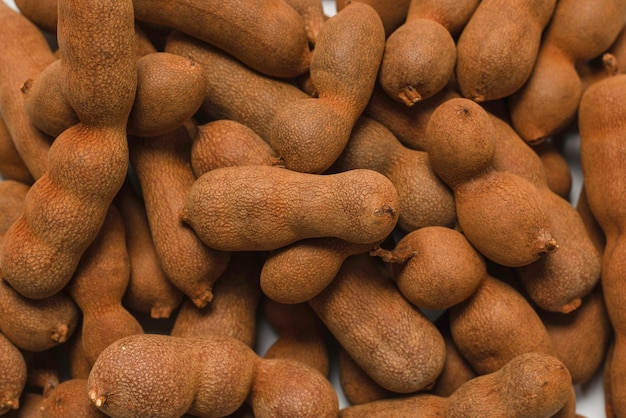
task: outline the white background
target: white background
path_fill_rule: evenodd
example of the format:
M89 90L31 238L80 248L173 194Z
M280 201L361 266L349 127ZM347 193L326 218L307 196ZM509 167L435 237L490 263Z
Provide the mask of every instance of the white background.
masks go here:
M594 379L586 385L576 387L577 397L578 402L577 407L577 413L588 418L607 418L604 409L604 400L602 391L601 372L599 371ZM580 170L578 138L574 136L568 139L566 151L566 157L572 170L573 175L572 200L574 203L579 193L582 178ZM260 337L257 350L262 355L276 338L275 334L264 321L260 325L259 335ZM347 402L341 391L338 381L335 360L333 357L331 365L331 374L330 378L337 390L339 397L341 407L347 406ZM336 14L335 2L331 0L324 0L323 3L326 14L330 16ZM6 3L15 8L14 0L4 0Z

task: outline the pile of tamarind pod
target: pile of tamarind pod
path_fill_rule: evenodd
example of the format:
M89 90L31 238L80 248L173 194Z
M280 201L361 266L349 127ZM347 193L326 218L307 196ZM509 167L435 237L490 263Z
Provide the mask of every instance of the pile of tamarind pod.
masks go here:
M0 3L0 415L25 418L76 417L577 417L577 387L601 375L607 417L626 417L626 224L626 78L626 0L538 0L533 2L492 0L336 0L336 13L326 15L322 0L95 0L15 0L15 7ZM563 149L579 135L583 188L572 189L572 171ZM258 334L264 320L277 337L263 348Z

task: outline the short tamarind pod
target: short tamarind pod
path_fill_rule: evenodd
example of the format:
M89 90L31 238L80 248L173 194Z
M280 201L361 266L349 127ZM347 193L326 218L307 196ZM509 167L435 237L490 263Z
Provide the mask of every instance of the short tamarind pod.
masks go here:
M349 257L343 264L336 278L318 295L308 302L322 321L337 340L346 350L358 365L379 385L388 390L400 393L410 393L432 386L442 369L445 356L445 346L442 336L424 314L405 300L393 282L385 273L377 259L366 254ZM363 304L358 301L368 300L368 304Z
M248 2L244 8L238 3L199 2L192 0L180 0L175 2L161 1L133 0L137 20L179 30L225 51L257 71L274 77L292 77L302 74L308 69L310 62L310 53L303 19L295 10L282 0L268 0ZM205 22L219 22L214 24L205 24Z
M509 171L525 178L536 186L543 198L543 203L549 217L552 234L559 239L559 250L553 253L546 254L538 261L516 269L518 275L531 299L543 309L551 311L568 312L579 307L582 298L590 292L599 280L601 266L600 257L588 235L581 218L573 206L565 199L552 192L548 184L544 166L536 154L515 132L510 125L498 118L492 117L492 121L499 134L493 165L499 170Z
M433 96L427 99L422 100L410 107L405 106L393 100L379 88L375 88L374 92L366 109L365 114L383 125L392 132L401 143L407 147L413 149L423 151L425 150L424 139L426 127L428 121L432 113L440 104L452 98L457 98L461 96L455 91L449 88L444 89Z
M556 355L567 367L571 375L573 384L582 384L590 380L601 367L612 335L612 329L603 299L601 287L598 285L593 291L584 298L580 308L569 314L554 312L538 311L551 339Z
M309 95L290 83L262 75L220 50L175 30L167 39L164 51L190 58L202 66L206 82L205 99L201 107L202 111L214 120L223 119L233 120L249 127L269 143L270 131L273 125L269 122L279 110L289 106L297 100L310 97ZM246 89L239 89L240 85L247 85Z
M576 209L582 220L589 237L593 243L600 256L602 257L606 243L606 238L602 229L589 206L584 180L579 192L579 194L576 205Z
M368 375L364 371L350 356L344 348L339 345L338 364L339 383L344 394L350 405L356 405L368 403L378 400L391 398L398 395L390 391L383 388L378 384Z
M347 257L373 250L378 243L353 243L342 239L329 237L303 239L268 253L260 274L260 284L264 294L271 299L284 304L300 303L305 302L317 295L334 279L341 266Z
M3 119L0 114L0 155L2 155L2 159L0 161L0 176L6 180L12 180L31 185L34 181L34 180L23 160L16 148L10 133Z
M155 248L148 221L144 202L129 180L127 179L115 200L115 204L121 213L125 231L126 243L130 264L130 277L127 289L123 300L125 305L138 312L149 312L152 318L168 318L181 304L183 297L182 293L172 284L165 274Z
M131 1L97 2L98 7L71 0L61 0L59 4L59 28L58 33L62 74L66 81L64 91L69 104L76 112L82 122L68 129L56 138L48 152L49 168L32 186L26 198L25 212L6 233L0 255L0 267L7 282L24 296L32 298L45 298L57 293L70 280L83 253L95 238L103 223L109 206L124 181L128 166L128 150L126 138L126 122L135 95L136 73L132 46L134 35L133 9Z
M36 300L25 298L9 286L5 281L0 279L0 332L20 349L35 352L43 351L64 343L74 332L78 324L80 314L78 308L69 296L63 291L47 298Z
M0 364L0 415L4 414L13 409L19 409L19 399L25 386L27 378L27 370L26 363L22 354L9 340L0 333L0 356L3 360Z
M81 338L83 349L89 363L93 364L103 349L113 342L128 335L143 333L143 329L137 320L122 304L122 300L129 282L130 270L130 263L125 241L124 225L120 213L115 206L111 205L101 231L82 257L77 269L75 275L68 285L68 292L83 313Z
M473 294L487 275L487 269L482 255L478 253L460 231L440 226L430 226L421 228L410 232L400 239L392 250L377 248L369 253L381 257L383 261L393 264L393 278L404 297L417 307L431 310L446 309L463 301Z
M626 4L618 0L584 2L559 1L556 6L550 23L546 28L534 69L526 84L509 98L509 102L513 127L525 141L532 143L539 142L565 128L575 118L582 92L582 82L576 71L575 63L594 58L607 51L617 37L625 22Z
M463 357L452 338L449 321L448 311L444 311L434 322L444 339L446 346L446 356L443 369L438 377L436 383L429 392L438 396L447 397L453 393L462 385L478 375Z
M180 127L170 133L150 138L133 137L129 142L131 164L137 174L143 193L147 215L155 247L165 273L171 282L184 294L191 298L195 305L199 307L205 306L212 298L212 286L227 267L229 254L209 248L200 241L192 229L181 223L178 216L184 205L186 197L196 178L190 164L190 156L191 140L184 128ZM169 185L164 189L163 184Z
M392 2L381 0L356 0L349 3L361 2L369 5L374 8L379 15L383 23L386 36L388 36L405 21L411 1L412 0L399 0ZM336 0L335 3L338 11L346 7L346 6L349 1L343 0Z
M585 191L590 208L606 236L606 245L603 251L601 281L606 306L615 334L615 346L609 373L613 407L617 417L626 414L626 388L620 383L626 375L626 357L625 340L626 330L624 326L623 291L622 278L624 274L624 255L626 248L623 237L622 230L626 216L622 204L623 196L621 192L624 181L621 162L625 152L620 138L626 130L625 120L622 116L624 106L620 99L626 89L626 75L620 74L595 83L589 87L582 96L578 113L578 120L580 132L581 162L585 185Z
M37 27L21 14L2 2L0 6L0 20L3 30L0 36L0 47L4 52L0 61L0 112L18 152L34 179L38 178L48 169L48 152L51 139L35 128L25 112L21 88L25 81L30 78L34 78L50 64L56 60L44 36Z
M260 251L277 249L304 238L333 237L356 243L369 243L385 239L397 224L397 195L394 185L384 176L371 170L353 170L331 175L302 173L281 168L264 166L220 167L206 173L196 180L190 189L184 206L180 213L180 219L192 228L206 245L221 251ZM257 219L254 224L246 223L245 219ZM332 217L337 220L329 224L328 217ZM281 210L276 210L278 203Z
M449 309L450 330L454 342L465 359L478 374L490 373L500 368L517 355L534 351L553 354L554 350L548 333L540 318L528 301L512 287L488 275L473 296Z
M453 36L457 35L475 10L479 2L475 0L469 0L461 2L423 1L411 1L405 22L387 38L379 75L380 85L390 97L409 106L434 95L445 87L452 77L457 59L457 48Z
M256 343L257 308L261 297L261 290L259 286L259 278L261 263L257 254L252 252L236 252L231 255L229 265L216 283L214 289L214 297L210 304L202 308L198 308L188 298L184 301L177 315L170 335L180 337L200 337L212 334L224 335L238 339L253 348Z
M87 391L87 379L70 379L64 381L55 388L44 394L40 408L42 418L59 418L71 416L90 418L103 418L107 416L99 410L90 400Z
M58 14L57 15L58 0L13 0L20 13L23 15L36 25L40 30L51 33L56 33L57 28Z
M556 5L556 0L535 0L511 4L498 0L481 1L458 37L457 46L456 80L464 97L480 102L504 98L519 90L531 75L540 46L543 31L550 20Z
M529 264L539 259L542 255L558 250L557 242L551 233L548 215L545 211L540 193L532 183L516 174L496 170L493 163L497 140L497 132L487 112L475 102L465 98L449 99L436 108L428 122L426 133L426 150L433 170L454 192L458 224L469 241L486 257L499 264L514 267Z
M327 345L325 328L311 308L307 303L291 304L283 304L266 298L262 305L262 311L269 324L278 335L277 339L266 351L262 357L268 359L283 358L299 361L317 370L324 376L328 376L330 367L329 352Z
M326 377L313 368L296 360L275 358L277 359L263 359L258 362L257 369L247 402L252 406L254 416L260 418L267 418L280 416L291 417L299 416L312 418L317 417L329 418L337 416L339 407L337 395L333 387Z
M394 185L398 193L398 207L399 211L398 226L406 232L429 226L453 226L457 223L455 203L453 193L450 189L435 173L431 166L426 152L409 149L401 144L387 128L372 119L362 116L356 123L347 146L332 167L331 171L344 171L358 168L374 170L386 176Z
M544 170L548 187L551 191L563 198L569 201L569 196L572 189L572 174L569 166L565 158L550 141L545 141L530 148L537 153L541 160L544 166Z
M198 132L192 143L191 152L191 163L195 176L199 177L203 174L215 168L226 166L253 165L281 165L280 160L272 148L256 133L250 128L236 121L222 119L209 122L198 126Z
M307 173L321 173L328 169L341 153L349 139L351 130L368 103L377 77L384 50L385 41L384 30L380 18L373 8L355 1L325 22L319 33L310 67L310 78L317 97L296 101L277 112L272 120L268 142L281 158L286 168Z
M324 13L323 2L318 0L285 0L285 3L289 4L302 18L304 22L304 25L308 40L310 45L315 45L317 38L317 36L323 24L328 18Z

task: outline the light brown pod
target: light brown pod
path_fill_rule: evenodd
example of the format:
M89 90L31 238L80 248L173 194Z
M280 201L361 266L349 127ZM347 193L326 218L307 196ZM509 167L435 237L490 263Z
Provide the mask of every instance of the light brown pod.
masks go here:
M540 45L543 30L550 20L556 4L556 0L533 0L511 4L501 0L485 0L479 4L461 33L457 42L456 80L464 97L480 102L498 99L509 96L522 87L532 72Z
M349 256L367 252L375 247L378 243L369 243L363 244L353 243L337 238L324 238L316 238L302 239L291 244L277 249L268 253L261 272L260 283L264 294L277 302L288 304L305 302L317 295L333 280L345 259Z
M446 101L434 111L427 125L426 148L433 170L454 192L458 222L461 229L469 241L486 257L499 264L513 267L529 264L539 259L543 254L557 251L557 241L552 237L548 216L544 209L542 199L536 187L527 180L509 172L497 171L493 165L497 133L486 111L469 99L459 98Z
M570 372L573 384L583 384L589 381L602 366L613 331L608 316L604 302L601 287L597 286L591 293L584 298L580 308L573 312L568 314L553 312L538 311L541 318L550 336L556 355L566 366Z
M547 26L534 69L526 85L512 96L509 101L513 126L523 139L531 143L539 142L567 127L576 115L582 92L582 83L575 67L576 61L592 59L607 51L617 37L625 22L626 4L618 0L609 0L599 1L593 0L582 3L578 1L558 1L549 25Z
M443 310L461 302L473 294L487 275L487 270L483 257L478 253L461 233L453 229L437 226L419 228L409 233L400 239L391 251L379 248L369 253L381 257L385 262L392 263L394 280L402 294L414 305L422 309Z
M128 178L115 200L115 204L119 209L123 219L126 241L126 246L130 263L130 276L128 286L123 301L131 309L141 312L149 312L152 318L168 318L171 314L182 302L183 295L170 281L164 273L160 260L156 251L143 201Z
M26 363L22 354L9 340L0 333L0 356L3 360L0 364L0 402L0 415L4 414L13 409L18 409L20 396L25 386L27 378L27 370Z
M624 186L624 172L622 163L626 150L621 139L626 131L626 120L623 116L625 109L621 98L626 90L626 75L620 74L596 83L588 88L582 97L578 114L580 133L581 161L585 185L585 192L592 212L606 236L606 243L602 260L602 287L607 310L615 333L615 345L610 368L607 372L611 391L612 404L616 417L626 413L626 388L621 383L626 375L626 351L624 343L625 328L623 303L624 293L622 279L625 273L624 256L626 250L622 232L626 217L624 210L624 195L621 191Z
M14 2L20 12L42 30L51 33L55 33L57 28L57 18L58 20L57 9L58 1L56 0L37 1L29 0L15 0Z
M190 162L191 140L185 129L181 127L170 133L152 138L132 138L129 142L131 163L138 177L143 193L149 223L155 247L165 273L172 283L199 307L205 306L212 298L211 287L227 267L229 254L209 248L203 244L189 227L181 223L178 216L183 207L187 195L195 179Z
M215 284L214 297L210 304L202 308L197 308L189 298L184 301L177 315L170 335L180 337L198 337L215 334L227 336L238 339L251 347L255 347L256 339L257 308L261 297L261 290L259 286L259 278L261 263L258 254L251 252L234 252L228 266Z
M334 237L357 243L369 243L384 239L393 229L397 221L397 194L395 188L385 176L370 170L353 170L332 175L321 175L295 172L283 168L260 166L221 167L206 173L197 179L189 191L185 205L180 214L182 221L191 226L199 236L209 247L224 251L270 250L279 248L304 238ZM245 219L256 219L254 224L246 223ZM328 222L331 217L334 221Z
M77 113L81 122L68 129L56 138L48 153L49 168L32 186L26 198L25 212L7 232L0 255L0 264L5 278L19 293L32 298L45 298L57 293L70 280L83 253L96 236L104 221L108 208L123 182L128 168L128 150L126 136L126 122L134 98L136 86L136 72L133 51L134 25L132 1L99 2L97 7L70 0L59 1L59 39L62 74L66 81L64 91L69 104Z
M376 80L383 54L385 41L384 30L380 18L373 8L363 3L356 2L351 4L325 22L319 33L310 67L310 76L316 97L296 101L277 112L271 122L272 126L267 141L281 158L287 168L297 171L312 173L323 173L341 153L349 139L351 130L368 103Z
M478 0L467 0L462 2L428 1L411 1L405 22L388 37L379 75L380 84L390 97L409 106L433 96L444 88L453 76L455 65L457 61L457 47L454 39L471 16L478 4Z
M386 127L370 118L361 117L356 124L346 147L332 167L330 171L344 171L354 169L370 169L385 175L394 185L398 193L399 207L398 227L407 232L427 226L454 226L456 222L456 211L453 193L450 189L433 171L426 152L413 150L402 145Z
M310 62L310 53L303 19L293 8L281 0L257 0L248 2L244 8L234 2L228 4L187 0L177 2L134 0L136 18L140 21L146 22L179 30L225 51L247 65L262 73L277 77L292 77L302 74L308 69ZM220 22L220 25L206 25L210 21Z
M87 391L87 379L71 379L63 382L53 389L44 394L40 408L41 418L61 418L71 416L86 418L102 418L107 416L96 408L94 404L89 399Z
M195 176L199 177L206 172L219 167L247 165L282 165L274 150L256 133L250 128L238 122L225 119L221 119L198 126L198 131L191 148L191 162Z
M144 416L179 417L188 412L195 416L225 416L236 411L246 399L252 386L259 360L255 353L245 344L236 339L216 335L199 338L185 338L154 334L143 334L120 339L106 348L95 363L89 375L87 391L92 402L107 415L122 418Z
M307 303L291 304L283 304L266 298L263 303L263 312L265 317L278 336L276 340L266 351L263 357L267 359L283 358L298 361L315 369L324 376L328 376L330 367L329 352L326 339L326 329Z
M81 337L83 349L89 364L93 364L104 348L113 342L125 336L143 333L143 329L135 317L122 306L122 300L129 282L130 264L126 247L124 227L119 211L112 205L101 231L92 244L83 255L72 281L68 285L68 291L83 313Z
M445 347L442 336L424 314L404 299L391 279L384 273L378 259L365 254L350 257L345 261L336 278L317 296L308 302L329 330L355 361L373 380L387 390L402 393L408 393L429 387L433 384L442 369L445 356ZM366 299L367 303L360 303Z
M0 47L4 52L0 61L0 113L14 142L15 147L34 179L39 178L48 168L48 152L50 145L50 139L35 128L29 119L24 108L23 95L21 89L25 81L30 78L34 78L55 60L47 41L39 29L23 15L13 9L3 1L0 5L0 21L4 30L0 35Z
M601 267L599 255L587 233L581 217L569 202L552 191L549 186L544 166L536 154L515 132L510 125L498 118L492 117L492 121L499 134L494 160L494 165L498 170L511 172L527 179L536 186L543 198L543 203L550 221L551 231L559 242L559 250L553 253L546 254L538 261L516 269L518 275L531 299L542 309L559 312L570 312L579 306L582 298L592 290L598 281Z
M606 238L603 231L589 206L585 185L583 181L576 204L576 209L579 214L587 232L589 237L593 243L601 258L606 244Z
M550 141L545 141L532 147L532 149L538 154L545 169L546 180L549 189L564 199L569 200L569 196L572 189L572 174L565 156L557 150L556 146Z

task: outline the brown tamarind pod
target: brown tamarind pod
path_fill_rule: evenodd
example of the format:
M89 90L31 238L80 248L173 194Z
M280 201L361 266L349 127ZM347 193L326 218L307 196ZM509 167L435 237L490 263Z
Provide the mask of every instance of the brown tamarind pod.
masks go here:
M496 170L493 163L497 140L497 132L487 112L479 105L469 99L459 98L448 100L436 108L428 122L426 137L427 145L426 149L433 170L454 192L458 225L469 241L486 257L499 264L514 267L530 264L546 254L557 250L558 244L551 232L549 218L544 208L540 193L532 183L517 174Z
M170 335L180 337L199 337L209 334L225 335L238 339L251 347L255 347L256 339L257 309L261 296L261 290L259 286L259 277L261 265L258 254L251 252L233 252L228 266L215 285L213 301L205 307L199 308L188 299L184 301L177 315Z
M187 195L196 178L191 168L190 159L191 140L184 128L181 127L170 133L150 138L133 137L129 142L131 163L138 177L143 193L147 215L155 247L165 273L173 284L199 307L205 306L212 298L212 286L226 268L229 257L229 253L214 250L203 244L192 229L180 222L179 217ZM163 184L169 185L164 189Z
M25 212L6 233L0 255L0 263L5 280L25 297L42 298L55 294L69 282L83 253L99 232L111 202L121 187L128 170L128 151L126 133L126 123L136 91L136 71L133 50L134 28L132 1L100 2L96 6L75 0L60 0L59 5L59 26L58 33L62 74L65 80L63 89L68 102L76 112L81 122L66 130L56 138L48 153L48 170L33 184L26 198Z
M324 376L328 376L330 368L329 351L327 345L325 328L309 305L305 303L293 304L283 304L266 298L263 303L262 311L270 325L278 335L277 339L266 351L263 357L267 359L284 358L299 361L317 370Z
M279 110L270 122L271 126L268 142L281 158L286 168L296 171L311 173L321 173L327 170L341 153L349 139L351 130L366 106L372 93L383 54L385 41L384 30L380 18L373 8L363 3L353 2L325 22L320 31L311 61L310 78L315 91L315 97L298 100Z
M487 269L483 258L459 231L437 225L418 229L410 232L400 239L392 250L378 248L369 254L380 256L384 262L392 263L393 278L402 294L413 304L419 308L436 310L449 308L463 301L473 294L487 275Z
M57 27L58 13L57 15L58 0L45 0L41 1L25 0L15 0L14 2L20 13L26 17L37 26L40 30L51 33L56 33Z
M602 229L590 208L587 196L585 185L583 181L576 204L576 209L579 213L589 237L593 243L600 256L602 256L606 243L606 238Z
M168 318L175 309L181 304L183 297L182 293L172 284L163 271L160 260L156 251L143 200L138 194L128 179L115 199L115 205L120 211L124 225L126 243L130 264L130 274L129 283L124 298L124 302L129 308L141 312L149 312L152 318Z
M285 0L285 2L291 6L302 18L304 22L304 25L308 40L310 45L315 45L317 38L317 36L323 24L328 18L324 12L323 3L318 0Z
M410 393L432 386L442 369L445 356L445 346L442 336L424 314L404 299L392 281L383 270L377 258L364 254L350 257L343 264L336 278L318 295L308 302L312 307L324 324L360 367L377 383L387 390L402 393ZM360 304L361 300L368 300L368 304Z
M177 1L175 4L168 1L158 1L134 0L136 18L141 21L168 27L179 30L225 51L257 71L275 77L292 77L302 74L308 69L310 62L310 54L304 21L296 11L282 0L268 0L248 2L243 9L238 3L225 4L192 0ZM207 24L203 22L219 22L219 24Z
M143 333L142 327L135 317L121 304L128 285L130 273L130 263L125 241L124 225L119 212L114 206L110 206L103 228L92 244L87 250L81 260L74 276L68 287L68 292L83 313L81 334L82 346L88 362L92 365L103 349L113 342L126 336Z
M539 156L544 166L548 188L556 194L569 201L569 196L572 189L572 174L569 166L565 158L550 141L543 141L543 142L532 147L532 148Z

